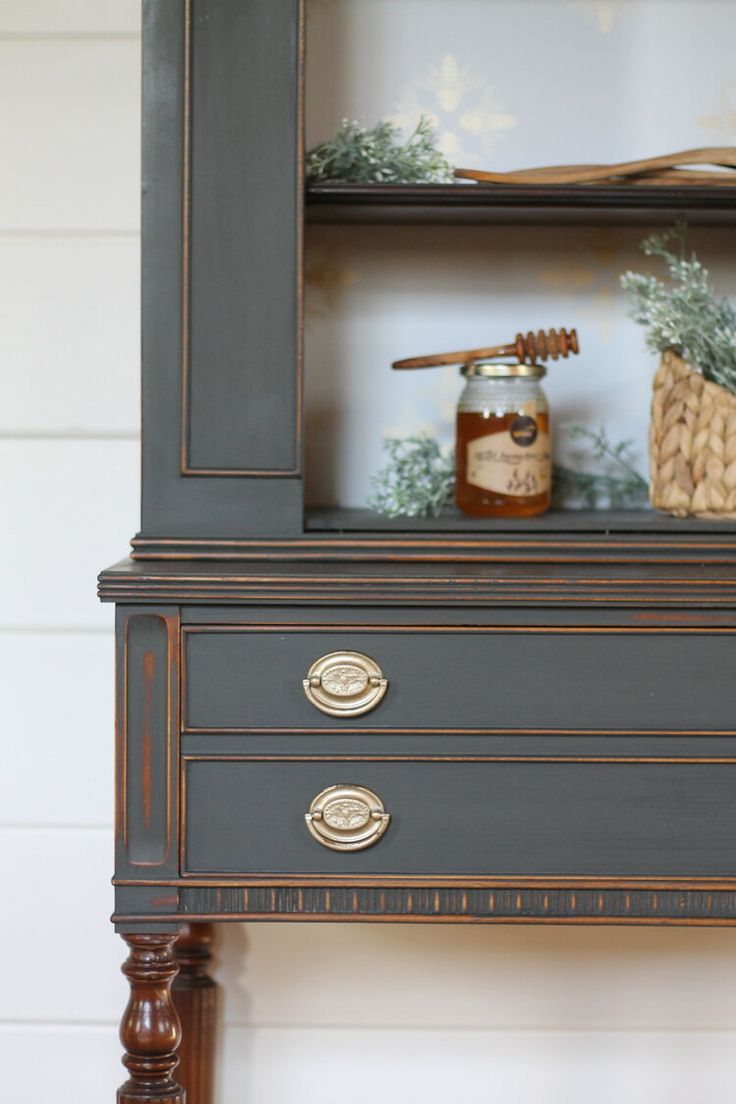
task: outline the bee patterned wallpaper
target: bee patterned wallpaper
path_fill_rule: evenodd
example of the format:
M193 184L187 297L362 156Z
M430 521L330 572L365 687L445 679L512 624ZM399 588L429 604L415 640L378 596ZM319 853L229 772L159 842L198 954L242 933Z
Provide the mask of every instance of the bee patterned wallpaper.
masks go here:
M431 118L442 150L454 165L505 170L545 164L618 161L705 145L736 143L736 2L724 0L309 0L307 51L307 146L330 137L345 117L370 125L386 117L408 134L422 113ZM606 428L612 438L633 438L640 471L646 473L646 433L651 378L657 362L644 348L643 333L628 319L617 276L629 267L657 270L636 248L650 228L416 227L311 227L307 235L306 388L308 497L313 504L364 505L370 474L380 466L382 437L428 431L450 443L460 379L453 369L391 375L389 363L398 357L511 340L518 329L576 325L581 336L582 356L553 366L545 384L552 406L556 453L565 459L565 423ZM736 274L732 261L736 229L693 229L689 238L724 294L736 295Z

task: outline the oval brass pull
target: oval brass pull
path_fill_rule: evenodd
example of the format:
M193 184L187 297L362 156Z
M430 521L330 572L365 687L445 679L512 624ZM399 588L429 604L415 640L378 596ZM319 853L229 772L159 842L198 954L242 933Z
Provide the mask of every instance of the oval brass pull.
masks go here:
M364 849L374 844L384 833L389 825L390 814L385 811L382 801L375 793L364 787L356 785L340 784L325 789L314 798L305 817L307 827L314 838L324 846L334 850L347 851Z
M344 651L330 653L313 662L303 683L304 691L309 701L323 713L338 717L358 716L371 710L382 700L389 685L378 665L369 657L357 652Z

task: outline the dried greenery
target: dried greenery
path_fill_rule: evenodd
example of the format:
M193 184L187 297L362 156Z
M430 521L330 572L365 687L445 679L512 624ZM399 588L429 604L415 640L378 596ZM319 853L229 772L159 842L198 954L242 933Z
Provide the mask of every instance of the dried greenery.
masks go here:
M454 452L442 450L436 439L425 435L404 438L386 438L383 445L388 461L377 474L371 477L372 488L367 501L368 507L388 517L438 516L444 507L453 503L455 472ZM553 503L560 507L597 509L616 508L641 508L647 504L648 484L632 465L632 441L610 442L603 428L593 432L581 426L571 426L566 429L567 434L582 445L580 461L587 465L592 459L598 471L579 470L556 464L553 471Z
M736 394L736 310L726 299L717 297L711 285L708 271L693 253L686 255L686 226L680 224L662 235L653 235L640 244L645 255L659 257L665 262L671 282L667 284L654 276L628 272L621 277L621 282L630 299L632 318L648 327L646 344L655 351L674 350L707 378ZM677 254L667 247L670 241L680 244Z
M553 472L553 496L555 505L570 507L573 502L581 508L595 509L618 508L640 508L646 505L648 500L648 483L635 469L632 460L632 442L626 439L614 444L610 442L603 428L593 431L578 425L566 427L566 434L574 441L580 442L584 449L579 461L586 464L592 459L599 470L592 472L555 464Z
M367 129L355 121L343 120L340 128L334 138L315 147L306 154L305 169L306 180L310 183L440 183L453 181L452 168L436 146L434 133L430 120L422 114L415 129L406 141L402 142L399 129L388 121L381 121L371 129Z
M436 440L428 436L421 435L404 438L386 438L382 445L388 457L387 463L377 474L371 477L372 489L367 501L368 507L389 517L438 516L444 506L452 501L455 475L454 454L443 452Z

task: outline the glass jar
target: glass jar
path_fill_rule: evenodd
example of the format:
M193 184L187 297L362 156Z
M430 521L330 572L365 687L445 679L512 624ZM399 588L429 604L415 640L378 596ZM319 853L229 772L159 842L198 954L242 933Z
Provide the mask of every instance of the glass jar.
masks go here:
M491 517L527 517L544 512L551 503L551 459L548 403L540 382L546 370L541 364L505 364L474 362L461 368L467 382L458 403L456 430L456 503L461 510L469 514Z

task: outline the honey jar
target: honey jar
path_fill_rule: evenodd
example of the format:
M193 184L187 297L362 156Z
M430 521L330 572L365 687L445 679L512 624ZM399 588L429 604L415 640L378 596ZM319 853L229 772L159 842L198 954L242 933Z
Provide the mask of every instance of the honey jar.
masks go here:
M551 453L548 403L540 382L546 369L540 364L471 362L460 370L467 380L458 404L456 430L456 504L463 512L478 516L516 518L534 516L549 508L551 497Z

